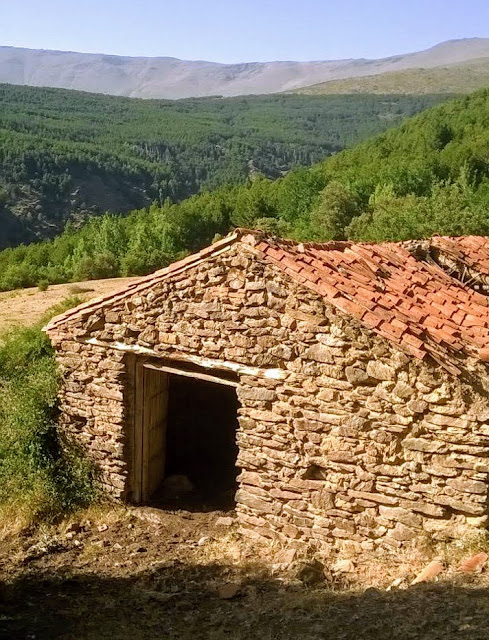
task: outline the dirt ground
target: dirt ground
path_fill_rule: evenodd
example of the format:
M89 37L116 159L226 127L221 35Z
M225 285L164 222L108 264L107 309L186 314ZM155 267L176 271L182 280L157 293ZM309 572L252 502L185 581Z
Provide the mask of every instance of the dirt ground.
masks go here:
M447 569L439 581L408 587L419 567L406 564L406 558L391 556L388 566L362 564L358 559L345 568L338 559L319 562L310 554L296 555L271 543L242 539L231 519L219 525L218 517L232 518L232 513L105 508L60 525L11 533L6 526L0 538L0 638L7 640L106 640L132 639L208 640L384 640L457 639L486 640L489 636L489 579L485 573L463 576Z
M60 303L65 299L76 295L84 301L115 291L138 278L113 278L115 279L98 280L49 286L46 291L41 291L36 287L0 293L0 328L4 329L14 325L31 325L38 321L45 313L49 309Z

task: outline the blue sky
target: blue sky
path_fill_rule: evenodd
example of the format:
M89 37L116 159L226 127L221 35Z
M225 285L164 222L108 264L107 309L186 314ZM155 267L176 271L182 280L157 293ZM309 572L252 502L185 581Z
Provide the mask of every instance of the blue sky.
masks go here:
M201 59L229 62L264 60L304 60L358 57L379 57L423 49L447 39L478 36L489 37L489 0L308 0L172 0L16 0L7 2L0 3L0 44L25 47L111 53L122 55L173 56L186 59Z

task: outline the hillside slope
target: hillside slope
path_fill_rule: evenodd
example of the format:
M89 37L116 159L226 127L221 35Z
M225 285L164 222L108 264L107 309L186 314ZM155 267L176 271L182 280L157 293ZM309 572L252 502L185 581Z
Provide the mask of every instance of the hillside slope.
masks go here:
M309 165L390 126L440 100L443 96L409 97L346 96L342 97L273 96L229 99L197 99L181 101L150 101L82 93L63 90L0 85L0 248L54 235L63 229L67 221L78 224L89 216L107 212L121 213L169 198L178 201L203 189L211 189L223 184L240 183L259 174L275 178L300 165Z
M412 69L369 76L330 81L297 90L296 93L307 95L330 95L364 93L373 94L420 94L434 93L465 94L489 86L489 58L483 58L473 61L441 67Z
M0 82L22 85L55 87L133 97L170 99L219 95L226 96L273 93L292 90L330 80L357 77L412 68L426 68L459 63L469 60L489 56L489 39L470 38L445 42L424 51L393 56L376 60L360 59L302 62L285 61L269 62L251 62L239 64L224 64L202 61L186 61L168 57L154 58L123 57L110 55L0 47Z
M311 168L295 170L277 181L258 179L241 186L221 189L195 196L175 205L168 203L132 213L126 217L105 216L94 220L77 232L70 229L52 241L0 252L0 288L7 289L35 284L41 278L52 282L148 273L211 242L216 235L226 233L233 226L251 226L298 239L319 241L350 238L357 240L402 240L439 235L489 234L489 90L482 90L470 96L438 105L410 119L400 126L338 154Z

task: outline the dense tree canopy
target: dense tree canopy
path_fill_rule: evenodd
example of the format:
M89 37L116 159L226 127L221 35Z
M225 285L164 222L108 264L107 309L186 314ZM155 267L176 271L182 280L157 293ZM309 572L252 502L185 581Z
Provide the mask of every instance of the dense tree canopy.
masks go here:
M308 166L373 134L382 131L439 100L441 96L408 97L354 96L254 96L229 99L139 100L55 89L0 85L0 248L60 233L68 220L78 225L91 216L106 212L121 213L167 199L176 202L200 191L243 182L258 175L276 179L297 166Z
M52 282L119 275L147 273L207 244L218 234L226 233L235 225L263 228L271 232L304 240L325 240L345 238L376 241L401 240L439 234L489 234L489 89L465 98L437 106L414 117L399 127L331 157L309 169L298 169L275 181L257 176L241 185L207 191L175 204L168 201L135 211L124 217L107 215L94 219L77 232L71 227L54 240L7 250L0 254L0 287L6 289L35 284L40 280Z

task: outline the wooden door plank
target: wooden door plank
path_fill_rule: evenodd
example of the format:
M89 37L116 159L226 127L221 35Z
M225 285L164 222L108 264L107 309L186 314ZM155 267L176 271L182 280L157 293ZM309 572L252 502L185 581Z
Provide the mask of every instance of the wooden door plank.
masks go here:
M133 466L133 499L136 504L140 504L143 500L142 476L143 458L144 424L144 383L143 385L144 371L143 364L140 358L136 358L134 369L134 435Z
M168 402L168 384L169 378L168 374L143 367L144 371L143 378L143 451L142 456L143 500L148 500L161 483L164 477L165 450L166 436L166 422Z

